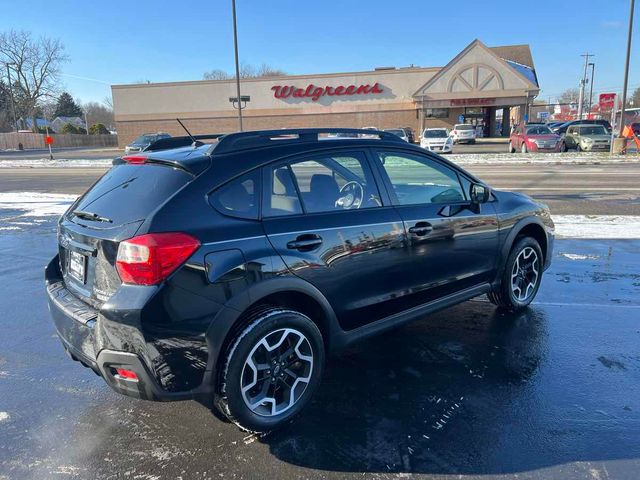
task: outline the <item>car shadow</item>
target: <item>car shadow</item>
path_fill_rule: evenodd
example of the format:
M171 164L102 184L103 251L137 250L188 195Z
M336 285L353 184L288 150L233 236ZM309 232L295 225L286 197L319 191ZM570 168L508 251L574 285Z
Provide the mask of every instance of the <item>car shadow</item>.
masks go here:
M400 329L366 341L332 358L327 367L323 383L312 402L298 419L284 428L260 439L278 459L303 467L330 471L369 472L472 473L476 474L516 472L539 467L545 458L525 456L515 464L496 457L493 442L496 435L504 435L511 422L526 422L517 408L522 397L531 393L531 384L546 351L546 318L542 309L531 308L517 314L501 313L485 301L471 301Z

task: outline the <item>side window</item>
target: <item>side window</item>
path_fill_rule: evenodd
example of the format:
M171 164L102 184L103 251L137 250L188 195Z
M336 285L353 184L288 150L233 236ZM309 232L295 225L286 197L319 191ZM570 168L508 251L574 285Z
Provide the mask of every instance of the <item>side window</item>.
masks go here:
M269 184L263 216L268 217L283 216L303 213L302 208L290 167L287 165L280 165L270 169Z
M259 198L260 170L258 169L231 181L220 187L209 196L209 201L212 206L222 214L245 219L259 219Z
M294 175L306 213L326 212L377 207L381 205L379 193L363 154L346 154L341 152L334 154L327 154L303 161L292 163L290 167Z
M386 152L378 152L379 158L389 178L399 205L430 204L465 202L466 196L461 186L457 173L445 166L425 157L406 153Z

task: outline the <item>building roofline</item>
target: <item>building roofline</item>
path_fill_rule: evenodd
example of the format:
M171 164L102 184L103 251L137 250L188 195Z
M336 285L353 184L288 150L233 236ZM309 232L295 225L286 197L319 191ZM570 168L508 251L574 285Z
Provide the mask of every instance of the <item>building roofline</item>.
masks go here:
M281 81L303 79L331 78L354 75L377 75L400 74L410 72L429 72L438 71L443 67L400 67L393 69L389 69L358 71L347 72L289 75L266 77L245 78L241 79L241 83L253 83L271 81ZM140 83L128 84L118 84L110 85L112 89L139 87L164 86L210 84L235 84L235 79L226 79L224 80L194 80L163 82Z

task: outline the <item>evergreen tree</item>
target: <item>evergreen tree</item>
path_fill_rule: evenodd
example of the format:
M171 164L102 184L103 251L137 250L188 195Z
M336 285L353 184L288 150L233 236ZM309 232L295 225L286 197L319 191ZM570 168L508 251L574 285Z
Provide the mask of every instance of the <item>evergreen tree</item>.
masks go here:
M72 96L68 92L63 92L59 97L56 106L54 114L54 118L59 116L68 117L83 117L83 112L79 105L75 102Z

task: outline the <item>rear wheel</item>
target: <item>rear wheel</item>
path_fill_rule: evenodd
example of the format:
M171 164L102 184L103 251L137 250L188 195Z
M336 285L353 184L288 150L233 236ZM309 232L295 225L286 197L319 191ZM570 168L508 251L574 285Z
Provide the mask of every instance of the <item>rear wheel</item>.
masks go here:
M301 411L319 384L324 364L324 347L321 333L316 325L306 316L296 311L274 308L268 308L255 315L248 323L247 327L241 332L228 350L216 405L225 416L244 430L255 432L265 432L278 428Z
M524 153L528 153L528 149L527 148L526 143L523 142L521 148L521 152Z
M511 310L516 310L526 307L531 303L537 294L542 277L543 259L541 248L536 240L530 237L522 237L517 240L508 257L502 277L499 289L489 294L490 301L499 307Z

